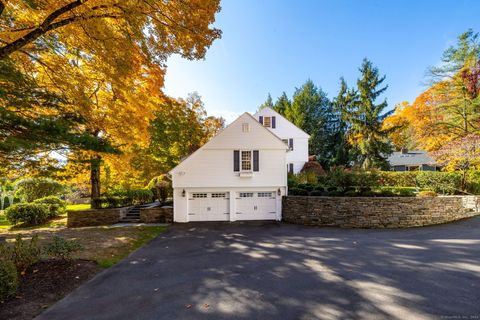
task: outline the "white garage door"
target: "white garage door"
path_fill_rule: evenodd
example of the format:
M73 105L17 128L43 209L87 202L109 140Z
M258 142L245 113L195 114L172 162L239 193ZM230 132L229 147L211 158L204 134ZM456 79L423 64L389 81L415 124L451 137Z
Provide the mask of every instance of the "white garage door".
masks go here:
M194 192L189 195L188 203L189 221L229 221L229 192Z
M243 192L238 192L236 199L236 220L276 220L276 199L274 191L268 192L256 192L247 191Z

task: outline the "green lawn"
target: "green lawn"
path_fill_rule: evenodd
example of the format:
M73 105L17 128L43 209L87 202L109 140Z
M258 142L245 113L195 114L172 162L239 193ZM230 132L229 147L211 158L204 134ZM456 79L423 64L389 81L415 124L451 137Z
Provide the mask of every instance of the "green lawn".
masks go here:
M76 204L72 205L67 205L67 210L73 211L86 210L91 208L91 205L89 204Z
M4 216L3 211L0 211L0 229L7 229L11 227L11 225L6 219L5 214Z

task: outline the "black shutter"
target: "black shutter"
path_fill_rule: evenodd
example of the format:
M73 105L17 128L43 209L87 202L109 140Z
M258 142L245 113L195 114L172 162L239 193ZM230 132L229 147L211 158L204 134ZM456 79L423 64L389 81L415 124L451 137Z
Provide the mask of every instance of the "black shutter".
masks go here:
M276 118L277 117L273 116L271 118L271 124L272 128L276 128Z
M235 150L233 151L234 159L234 172L239 172L240 170L240 154L239 150Z
M259 151L257 150L253 150L253 171L258 172L259 170Z
M263 124L263 116L259 116L259 120L260 124L264 125Z
M290 138L289 141L289 147L292 151L294 147L293 144L293 138Z
M293 173L293 163L290 163L289 166L289 173Z

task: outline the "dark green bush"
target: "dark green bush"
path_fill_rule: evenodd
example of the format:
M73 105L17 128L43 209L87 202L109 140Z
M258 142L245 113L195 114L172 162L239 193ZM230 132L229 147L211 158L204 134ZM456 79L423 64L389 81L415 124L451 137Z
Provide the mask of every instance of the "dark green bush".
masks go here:
M298 184L298 188L303 189L309 191L310 191L314 190L315 186L315 185L307 183L303 184Z
M154 195L152 191L148 189L133 189L127 191L127 197L131 199L133 204L142 204L152 202Z
M18 280L17 270L13 262L5 259L0 259L0 302L6 300L15 294L17 290Z
M337 190L331 190L333 191L328 191L327 196L335 197L340 196L342 196L342 192L341 192Z
M1 259L12 261L18 271L21 272L25 270L30 266L39 261L41 253L40 245L39 247L38 242L38 236L36 235L33 236L30 241L26 241L22 239L21 235L17 235L14 244L2 244L0 248L0 253Z
M50 215L49 206L45 204L31 203L19 203L11 206L5 210L5 215L7 219L11 224L15 225L19 223L24 223L27 225L38 225L43 223L47 221Z
M323 185L316 185L313 190L315 191L319 191L324 192L325 190L325 186Z
M54 218L52 217L57 217L66 212L66 205L65 201L62 200L55 196L49 196L47 197L41 198L34 201L33 203L44 204L48 206L49 208L49 217Z
M289 191L290 196L291 195L304 196L308 196L309 192L306 190L299 188L293 188L289 189Z
M314 191L311 191L309 195L312 196L322 196L324 195L324 191L312 190Z
M345 190L344 196L349 197L354 197L358 196L358 193L354 190L347 190L346 192Z
M31 202L37 199L53 195L56 195L64 191L64 186L58 182L51 179L43 178L27 178L17 181L16 184L17 190L16 195L21 198L26 202Z
M70 240L70 241L58 236L54 236L52 242L51 242L45 246L44 251L48 256L58 259L65 260L72 260L74 253L78 251L83 249L83 246L76 240Z

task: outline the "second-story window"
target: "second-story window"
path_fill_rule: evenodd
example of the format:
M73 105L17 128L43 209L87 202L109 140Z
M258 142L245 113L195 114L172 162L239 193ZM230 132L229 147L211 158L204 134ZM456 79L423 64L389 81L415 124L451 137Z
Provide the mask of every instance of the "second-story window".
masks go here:
M263 120L263 125L266 127L271 127L271 117L264 117Z
M252 171L252 151L241 151L241 171Z

